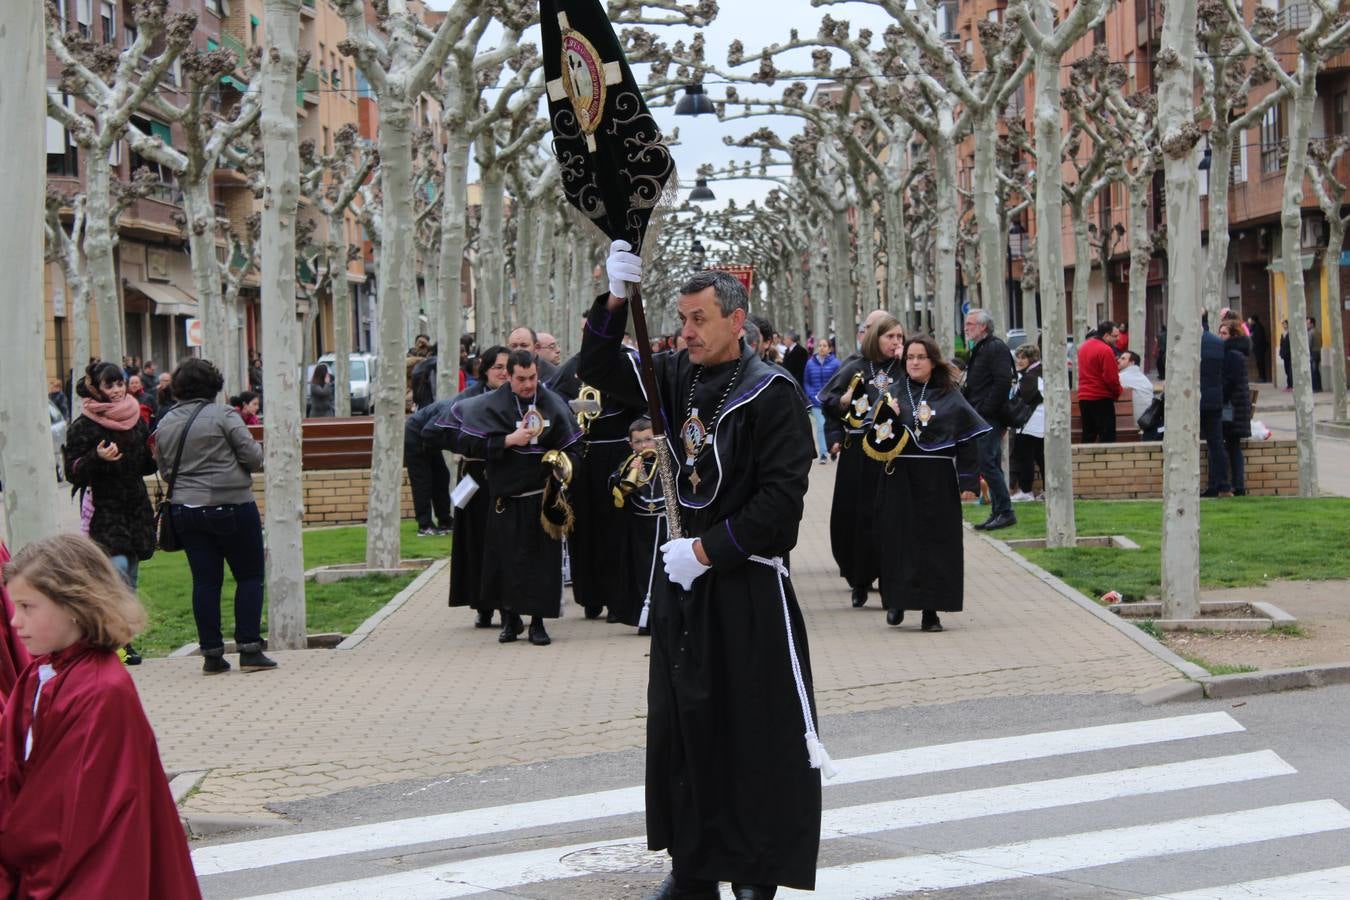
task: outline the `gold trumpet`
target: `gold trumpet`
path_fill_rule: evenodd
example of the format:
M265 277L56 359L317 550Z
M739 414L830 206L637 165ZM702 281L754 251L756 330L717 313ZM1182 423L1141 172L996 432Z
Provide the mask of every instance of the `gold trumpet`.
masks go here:
M623 474L619 482L612 490L616 507L622 507L627 497L639 488L649 483L654 476L656 469L657 450L653 446L631 453L623 462L621 468ZM633 461L641 458L642 466L633 467Z
M578 394L577 405L582 408L576 413L577 424L583 433L587 433L591 422L600 414L602 407L602 395L598 388L583 384Z

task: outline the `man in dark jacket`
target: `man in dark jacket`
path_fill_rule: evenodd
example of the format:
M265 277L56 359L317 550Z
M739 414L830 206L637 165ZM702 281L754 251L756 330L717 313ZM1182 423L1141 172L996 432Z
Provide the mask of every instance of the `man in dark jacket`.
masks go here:
M1003 472L1001 454L1004 427L1003 410L1009 396L1014 370L1012 356L1005 342L993 334L993 319L984 309L972 309L965 318L964 331L967 341L972 344L963 393L981 417L994 427L976 438L979 457L979 470L988 486L992 506L990 515L985 522L975 526L978 530L995 530L1017 524Z
M787 349L783 356L782 364L799 384L804 385L804 376L806 365L810 355L806 349L799 342L799 336L796 330L788 330L783 336Z
M1208 454L1208 476L1207 489L1200 495L1204 497L1232 496L1226 449L1224 443L1222 415L1224 386L1223 372L1226 353L1223 340L1209 330L1207 320L1201 337L1200 358L1200 433L1206 443Z

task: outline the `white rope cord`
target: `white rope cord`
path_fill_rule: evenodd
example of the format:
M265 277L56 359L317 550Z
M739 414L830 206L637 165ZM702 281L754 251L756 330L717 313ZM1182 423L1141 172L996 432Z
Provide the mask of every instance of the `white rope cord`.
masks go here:
M665 516L658 516L655 523L656 533L656 540L654 544L645 599L640 617L639 627L643 628L648 627L648 623L656 563L660 550L660 526Z
M776 570L790 658L795 683L806 729L804 736L811 768L820 769L827 779L834 777L838 771L825 747L819 738L812 715L794 639L789 607L786 598L785 579L790 575L780 557L769 558L751 555L749 560Z

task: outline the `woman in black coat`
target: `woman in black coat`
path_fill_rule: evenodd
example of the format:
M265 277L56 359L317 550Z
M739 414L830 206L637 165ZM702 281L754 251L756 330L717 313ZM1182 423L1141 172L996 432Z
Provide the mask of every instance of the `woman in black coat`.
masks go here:
M65 472L73 488L92 492L93 511L88 534L102 548L133 590L138 586L139 562L150 558L156 547L154 516L143 478L157 470L148 442L149 432L138 401L127 393L123 370L115 364L98 361L87 368L85 378L75 386L81 401L81 415L69 427L64 453ZM139 657L128 647L128 662L139 662Z
M1245 477L1242 440L1250 435L1250 425L1252 417L1252 403L1249 383L1248 364L1252 349L1251 340L1244 334L1239 319L1223 319L1218 333L1225 343L1225 356L1223 370L1223 398L1224 408L1223 435L1230 466L1233 495L1245 495ZM1231 406L1231 422L1227 411Z

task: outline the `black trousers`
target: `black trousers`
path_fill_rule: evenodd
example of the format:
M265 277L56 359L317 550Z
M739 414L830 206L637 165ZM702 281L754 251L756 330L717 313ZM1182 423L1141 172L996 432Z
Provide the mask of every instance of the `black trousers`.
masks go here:
M1081 443L1116 443L1116 426L1115 401L1110 399L1085 400L1079 399L1082 430Z
M1012 483L1020 492L1033 493L1035 471L1039 468L1043 483L1045 470L1044 451L1044 438L1023 434L1019 434L1015 436L1010 463Z
M449 472L441 451L428 445L420 444L415 446L405 443L404 452L404 463L407 470L414 506L414 512L419 528L424 529L436 526L447 529L452 527L452 521L449 496Z

